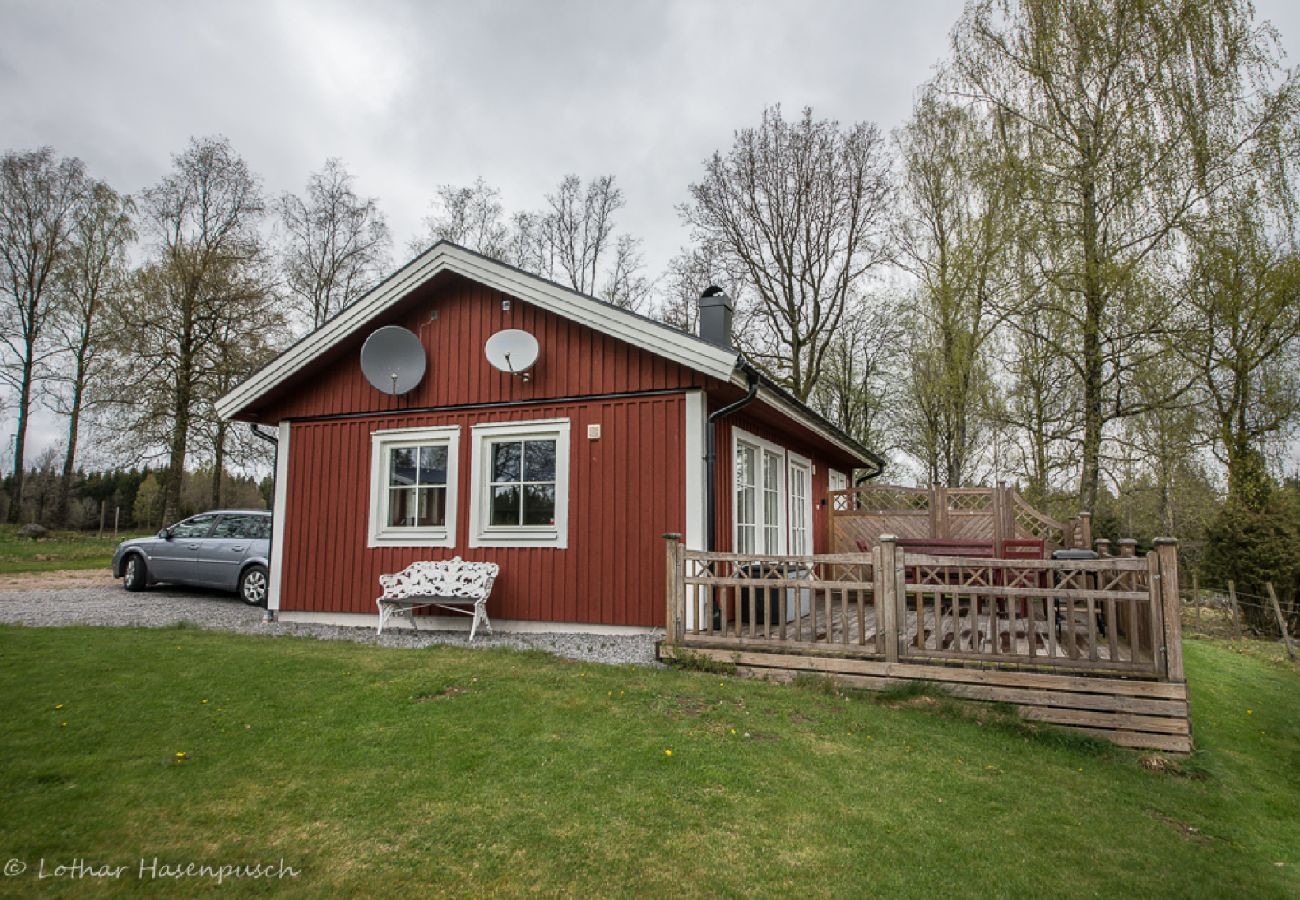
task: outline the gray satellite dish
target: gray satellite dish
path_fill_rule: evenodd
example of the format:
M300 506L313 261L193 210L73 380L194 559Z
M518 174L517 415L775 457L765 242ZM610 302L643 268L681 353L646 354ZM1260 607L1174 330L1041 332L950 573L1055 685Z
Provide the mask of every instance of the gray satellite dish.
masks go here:
M490 364L501 371L520 375L528 381L527 371L535 364L539 354L539 345L535 337L526 331L515 329L507 329L493 334L486 342L485 353Z
M413 389L421 381L426 369L426 359L423 345L414 333L402 327L389 325L379 328L366 339L361 351L361 368L368 382L379 391L392 395L401 395Z

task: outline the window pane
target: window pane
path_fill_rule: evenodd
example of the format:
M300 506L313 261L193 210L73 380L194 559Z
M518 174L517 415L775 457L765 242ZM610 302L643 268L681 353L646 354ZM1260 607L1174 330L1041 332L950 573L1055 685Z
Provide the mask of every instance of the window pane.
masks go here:
M445 484L447 477L447 468L448 448L444 446L421 446L419 450L420 465L418 483L423 484Z
M416 524L420 527L431 527L442 526L446 524L446 489L441 486L431 488L423 488L418 491L418 511Z
M754 470L755 466L754 457L755 453L754 449L740 444L737 450L736 457L736 479L738 487L755 484Z
M491 525L516 526L520 524L520 488L516 485L494 486L492 499L491 520Z
M524 500L523 525L555 525L555 485L549 485L529 484L524 487Z
M763 458L764 480L764 489L771 491L775 491L779 489L780 481L780 470L781 460L778 455L770 453L764 453Z
M502 442L493 444L493 455L492 478L493 482L520 482L522 446L522 442Z
M742 554L754 552L754 526L750 525L742 525L738 527L737 542L737 552Z
M416 477L417 448L395 448L390 450L389 479L390 486L414 485Z
M210 514L206 514L193 517L173 526L172 533L174 538L193 538L206 537L216 517Z
M554 482L556 477L556 440L544 440L542 441L528 441L524 443L524 455L523 480L527 482Z
M387 525L391 527L406 527L414 524L414 490L402 488L390 488L388 510Z

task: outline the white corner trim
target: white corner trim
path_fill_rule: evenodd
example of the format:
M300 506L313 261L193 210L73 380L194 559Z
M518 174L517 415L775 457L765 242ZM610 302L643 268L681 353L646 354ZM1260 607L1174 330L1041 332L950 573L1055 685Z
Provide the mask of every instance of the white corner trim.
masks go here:
M705 550L707 537L706 504L707 464L704 447L707 424L707 413L704 391L695 390L685 393L685 458L684 462L685 482L685 526L683 542L686 549ZM695 629L697 602L687 602L685 628ZM701 587L688 587L687 591L701 591Z
M276 466L272 514L272 546L268 590L268 611L279 611L281 602L285 530L288 513L288 487L290 452L291 426L287 420L278 426Z
M471 427L471 463L468 546L472 548L507 547L534 547L564 549L568 547L569 500L571 492L570 463L571 436L569 418L550 418L479 423ZM492 441L517 437L523 439L538 436L554 436L556 440L556 467L555 520L553 526L508 528L488 526L490 497L489 492L487 446Z
M455 547L458 504L460 426L430 426L426 427L371 431L372 449L370 472L370 489L367 537L367 547ZM394 529L383 525L388 484L384 481L388 448L422 443L446 443L448 453L445 497L446 519L444 526L425 529Z
M642 626L612 625L592 623L500 619L492 618L493 632L583 634L618 636L650 635L663 632L661 628ZM377 614L288 611L276 616L280 622L376 629L380 621ZM419 615L420 631L447 631L468 632L471 622L469 618L458 616ZM399 627L409 631L409 622L397 616L384 625L387 631ZM477 639L490 638L481 628Z
M216 407L218 415L228 419L352 334L355 330L443 271L453 272L685 366L724 381L731 380L737 362L737 354L562 287L442 241L415 258L343 312L287 350L253 376L218 400Z

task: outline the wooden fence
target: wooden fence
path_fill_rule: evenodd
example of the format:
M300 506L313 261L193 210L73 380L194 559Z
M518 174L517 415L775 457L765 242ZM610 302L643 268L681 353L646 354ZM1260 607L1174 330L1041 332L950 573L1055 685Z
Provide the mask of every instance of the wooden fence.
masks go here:
M1085 513L1063 523L1035 509L1011 487L1003 485L991 488L949 488L941 485L919 488L869 484L830 493L828 507L828 546L835 553L854 553L878 545L883 534L893 534L906 539L926 538L987 543L1000 548L1007 539L1042 539L1047 553L1060 548L1091 548L1092 542L1089 516Z
M908 680L941 680L960 696L1013 703L1028 718L1097 732L1121 744L1180 751L1191 749L1178 614L1176 541L1162 539L1147 557L1115 557L1093 560L978 559L908 553L893 535L884 535L871 553L800 556L762 556L687 550L670 534L667 553L668 583L667 634L660 651L666 659L693 653L739 664L743 671L781 678L802 671L819 672L864 687L886 687Z

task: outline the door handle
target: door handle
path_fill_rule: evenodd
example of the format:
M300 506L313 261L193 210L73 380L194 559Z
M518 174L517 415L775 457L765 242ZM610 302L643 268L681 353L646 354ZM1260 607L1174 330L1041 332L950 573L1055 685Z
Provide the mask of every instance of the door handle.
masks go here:
M229 549L233 552L242 552L247 548L244 546L233 546Z
M186 545L186 549L195 550L199 549L199 545L195 544L189 544L191 545Z

